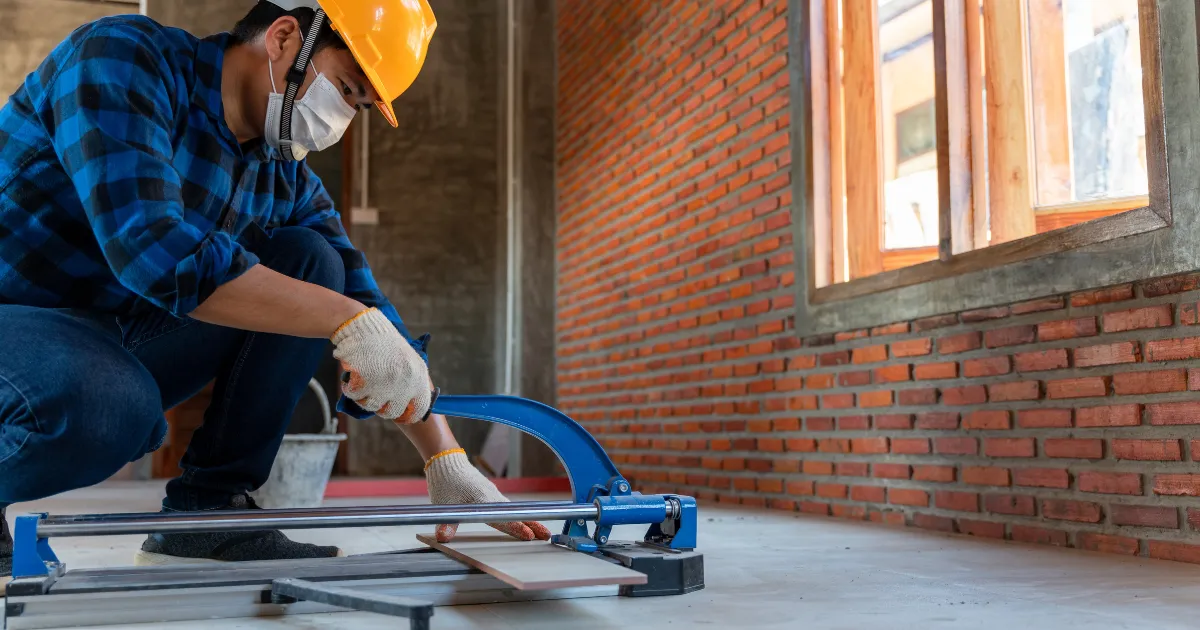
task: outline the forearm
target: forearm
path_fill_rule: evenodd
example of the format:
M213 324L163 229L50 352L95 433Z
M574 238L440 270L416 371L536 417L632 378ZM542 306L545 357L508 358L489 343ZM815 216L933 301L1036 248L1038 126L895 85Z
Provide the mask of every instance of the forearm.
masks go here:
M363 304L334 291L280 274L260 264L253 267L239 277L217 288L215 292L189 315L194 319L208 323L244 330L309 338L330 338L339 326L366 308Z
M460 447L452 433L445 416L433 414L424 422L407 425L399 425L401 430L417 449L423 460L427 461L435 454Z
M257 264L240 277L220 287L189 316L197 320L238 329L313 338L329 338L341 324L367 308L360 302L319 286L290 278ZM442 451L460 448L444 416L432 415L424 422L399 426L425 460Z

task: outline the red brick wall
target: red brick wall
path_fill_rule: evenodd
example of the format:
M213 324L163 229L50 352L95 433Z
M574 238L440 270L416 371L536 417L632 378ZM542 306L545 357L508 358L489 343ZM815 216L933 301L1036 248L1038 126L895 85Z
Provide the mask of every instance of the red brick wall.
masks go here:
M644 491L683 491L701 499L1127 554L1200 562L1200 445L1200 371L1188 368L1200 357L1199 274L800 340L791 332L793 267L784 0L613 2L562 0L558 4L559 406L598 435L619 465Z

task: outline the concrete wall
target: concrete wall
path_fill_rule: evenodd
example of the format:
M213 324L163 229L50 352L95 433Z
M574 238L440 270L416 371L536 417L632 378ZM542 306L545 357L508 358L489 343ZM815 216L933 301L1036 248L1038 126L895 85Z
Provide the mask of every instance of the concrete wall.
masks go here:
M111 4L85 3L69 0L0 0L0 57L0 94L6 100L21 84L29 72L33 71L56 46L80 25L105 16L123 13L137 13L137 7Z
M181 28L199 36L205 36L216 33L227 31L256 4L256 0L147 0L147 15L165 25Z

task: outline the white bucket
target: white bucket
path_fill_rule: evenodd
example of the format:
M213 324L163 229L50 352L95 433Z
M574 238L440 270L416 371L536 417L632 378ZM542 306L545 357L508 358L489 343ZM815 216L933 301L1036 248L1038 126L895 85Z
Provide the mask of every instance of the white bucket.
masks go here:
M336 433L337 425L332 413L328 398L319 383L314 378L309 384L321 404L324 418L324 428L321 434L290 434L285 436L275 460L267 482L250 495L260 507L271 509L316 507L321 505L328 481L331 475L339 443L347 439L347 435Z

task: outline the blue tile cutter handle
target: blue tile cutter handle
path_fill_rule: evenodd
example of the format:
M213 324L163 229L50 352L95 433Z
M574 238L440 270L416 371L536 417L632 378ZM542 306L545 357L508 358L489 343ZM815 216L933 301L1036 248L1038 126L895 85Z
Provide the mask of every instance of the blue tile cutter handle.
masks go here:
M595 503L601 510L594 533L589 534L584 520L568 521L562 534L555 537L555 542L589 553L607 542L612 526L624 524L651 524L645 540L676 549L693 549L696 544L696 503L694 498L680 495L644 495L632 492L630 483L623 478L599 442L581 425L560 411L538 402L516 397L491 395L487 396L441 396L432 408L434 413L496 423L512 427L536 437L550 448L564 465L571 485L573 501L577 504Z
M504 396L447 396L440 397L432 407L435 414L479 420L510 426L537 438L551 448L563 463L572 486L572 496L575 503L590 503L593 487L608 488L618 479L624 481L614 464L597 440L581 425L557 410L541 403L527 399Z

